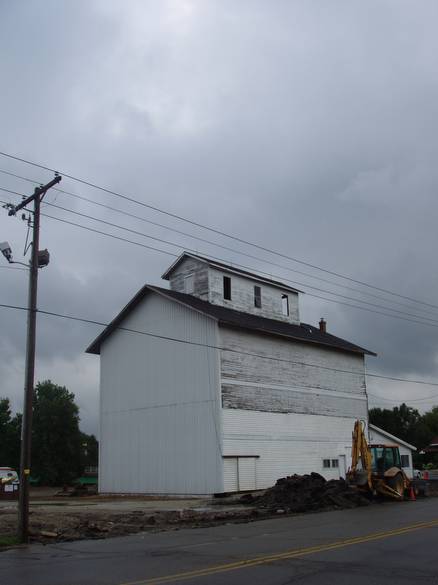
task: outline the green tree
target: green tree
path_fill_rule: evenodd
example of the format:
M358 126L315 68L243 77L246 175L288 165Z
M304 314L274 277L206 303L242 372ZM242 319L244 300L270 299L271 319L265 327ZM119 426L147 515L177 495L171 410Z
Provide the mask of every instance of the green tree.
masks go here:
M19 465L20 440L21 428L21 415L16 414L13 418L10 407L10 402L8 398L2 398L0 401L0 466L6 466L18 469Z
M45 485L60 485L69 483L81 473L81 434L79 428L79 410L74 400L74 394L64 387L48 381L38 383L35 389L33 406L32 451L32 476L39 478L40 482Z
M400 407L395 407L391 410L387 409L374 408L369 411L369 418L370 422L403 440L417 447L417 451L413 453L414 465L421 467L425 464L431 462L438 464L438 456L430 454L420 455L420 450L429 444L433 437L438 436L438 407L435 407L430 411L422 415L417 410L410 407L403 403Z
M422 441L428 439L430 433L425 428L423 422L423 418L419 411L403 403L399 407L395 407L391 410L387 409L374 408L369 411L369 417L370 423L374 424L380 428L417 447L423 446Z

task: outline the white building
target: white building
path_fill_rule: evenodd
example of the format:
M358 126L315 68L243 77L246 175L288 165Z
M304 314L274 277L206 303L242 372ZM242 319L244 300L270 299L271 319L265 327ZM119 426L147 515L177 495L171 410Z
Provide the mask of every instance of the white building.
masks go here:
M399 448L401 459L401 465L404 471L409 478L413 478L414 474L413 469L413 452L416 451L416 447L408 443L380 428L370 423L369 424L369 439L371 444L376 444L393 445Z
M170 290L146 284L87 349L89 353L100 354L101 371L100 392L100 442L99 487L101 493L207 494L268 487L281 477L295 473L321 472L327 479L342 476L350 463L351 435L355 418L368 419L364 358L374 353L327 333L323 320L318 327L301 323L299 317L299 291L284 284L202 257L184 253L162 277L170 282Z

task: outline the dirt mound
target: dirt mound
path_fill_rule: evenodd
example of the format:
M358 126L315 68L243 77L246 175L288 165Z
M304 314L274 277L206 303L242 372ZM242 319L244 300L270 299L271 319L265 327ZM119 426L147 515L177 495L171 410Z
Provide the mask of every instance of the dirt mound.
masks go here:
M263 495L259 496L246 495L241 498L241 502L270 510L269 511L295 513L328 509L337 509L352 508L370 504L370 500L349 486L343 479L326 481L322 476L316 473L312 473L308 475L294 475L279 479L273 487L268 489Z

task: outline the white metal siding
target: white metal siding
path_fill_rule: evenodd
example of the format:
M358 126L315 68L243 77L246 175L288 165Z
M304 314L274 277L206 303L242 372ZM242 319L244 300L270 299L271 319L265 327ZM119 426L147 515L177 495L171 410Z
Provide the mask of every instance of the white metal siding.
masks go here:
M228 457L223 460L224 478L224 492L233 492L239 490L238 475L238 462L237 457Z
M254 490L257 488L256 475L256 465L257 459L254 457L242 457L238 459L238 467L239 489L241 491L250 490Z
M114 332L103 344L101 350L101 413L99 488L101 492L199 494L221 491L223 485L220 423L219 362L217 350L140 335L119 330ZM217 325L215 321L155 294L149 294L123 323L123 327L210 345L217 345Z
M323 458L340 459L340 455L345 456L347 467L351 465L351 436L354 424L354 418L314 415L272 413L230 409L223 409L224 455L244 456L249 453L260 456L257 460L257 488L265 488L274 484L278 478L296 473L300 474L318 472L328 479L339 477L340 469L323 469Z

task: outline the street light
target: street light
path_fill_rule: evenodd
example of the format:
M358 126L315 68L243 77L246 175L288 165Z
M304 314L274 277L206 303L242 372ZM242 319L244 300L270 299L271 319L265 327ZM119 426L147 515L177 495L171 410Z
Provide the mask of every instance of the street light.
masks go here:
M19 264L29 269L29 265L22 262L16 261L13 260L12 250L10 244L6 241L0 243L0 250L7 261L11 264ZM47 250L38 252L43 255L41 261L44 264L38 264L41 266L45 266L48 264L50 255Z
M13 263L12 256L12 251L9 243L7 242L1 242L0 245L0 250L9 263Z

